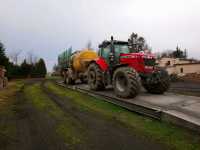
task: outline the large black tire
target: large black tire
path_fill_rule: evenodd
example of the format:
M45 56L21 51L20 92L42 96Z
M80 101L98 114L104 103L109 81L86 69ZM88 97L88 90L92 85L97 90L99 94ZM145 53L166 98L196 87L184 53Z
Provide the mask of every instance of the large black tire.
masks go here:
M88 83L90 87L91 90L96 90L96 91L100 90L104 90L105 89L103 77L103 73L99 66L95 63L93 63L89 65L88 70Z
M143 83L143 87L150 93L155 94L162 94L168 90L170 86L170 78L167 72L168 71L162 70L164 69L159 69L159 70L153 73L142 82Z
M87 78L85 77L81 77L80 79L81 83L86 84L87 84Z
M70 85L74 85L75 83L75 79L74 81L71 77L67 77L66 80L66 84Z
M140 91L140 78L138 74L133 68L127 67L121 67L115 70L113 77L113 86L115 93L118 97L127 98L133 98L138 95L138 94Z

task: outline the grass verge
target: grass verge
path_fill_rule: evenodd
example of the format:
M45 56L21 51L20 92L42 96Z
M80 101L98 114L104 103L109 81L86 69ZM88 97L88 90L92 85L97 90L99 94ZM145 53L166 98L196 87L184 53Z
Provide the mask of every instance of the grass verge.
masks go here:
M200 136L185 129L180 128L173 125L161 122L140 116L124 109L122 108L101 100L97 98L91 97L87 95L77 92L58 86L51 82L48 82L45 84L47 88L59 96L71 98L72 101L76 104L79 109L93 111L100 113L106 116L107 117L114 118L120 122L130 127L136 132L139 134L137 135L142 135L148 138L165 144L169 146L169 148L180 150L199 150L200 148Z
M16 93L22 89L24 83L20 80L17 81L14 81L10 82L6 88L0 91L0 149L2 149L6 147L14 142L16 142L16 126L15 117L16 115L14 109L15 105L14 104L16 99L15 98Z
M44 94L40 86L40 84L35 84L31 86L28 86L24 89L25 97L30 101L37 110L43 113L47 113L49 116L55 120L56 120L56 131L57 135L62 137L68 147L73 149L75 145L80 144L83 140L82 141L82 136L79 131L80 130L76 130L81 128L77 122L76 122L69 116L60 109L48 96Z
M0 90L0 112L2 109L6 109L8 105L9 106L13 101L13 97L15 96L16 92L17 92L22 88L24 84L23 81L19 80L15 81L9 82L8 86L4 89Z

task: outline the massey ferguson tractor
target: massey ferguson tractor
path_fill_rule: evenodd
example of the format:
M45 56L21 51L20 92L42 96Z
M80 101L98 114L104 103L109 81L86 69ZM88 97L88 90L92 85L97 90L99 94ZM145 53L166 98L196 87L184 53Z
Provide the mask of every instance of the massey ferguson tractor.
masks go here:
M136 96L140 91L142 85L149 93L158 94L162 94L167 91L170 85L168 73L164 70L160 68L156 67L155 56L149 52L145 53L141 43L144 43L144 39L140 37L139 39L136 34L132 34L132 38L128 40L128 42L124 41L120 41L114 40L112 36L110 41L104 41L99 45L98 58L90 62L88 69L88 83L91 90L104 90L107 85L112 85L114 89L115 94L119 97L126 98L132 98Z

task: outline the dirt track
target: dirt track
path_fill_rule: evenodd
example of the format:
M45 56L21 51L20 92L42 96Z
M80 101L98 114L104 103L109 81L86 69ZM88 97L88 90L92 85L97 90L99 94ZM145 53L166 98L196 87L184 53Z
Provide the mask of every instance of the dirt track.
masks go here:
M15 106L13 111L16 111L16 116L13 118L16 123L17 128L16 139L4 138L4 144L0 144L0 149L13 150L17 149L24 150L39 150L74 149L86 150L90 149L95 150L93 149L103 150L101 149L115 150L119 150L121 149L126 150L130 149L139 150L144 150L155 149L153 150L166 149L163 145L150 141L135 134L133 130L118 122L115 118L111 119L105 117L101 114L93 113L89 111L80 110L72 103L70 99L66 98L60 97L49 91L45 86L44 81L36 80L38 81L30 81L26 83L24 87L21 91L17 93L16 98ZM80 131L80 135L84 135L85 141L70 148L67 143L60 137L56 133L56 125L57 121L47 114L38 111L29 103L29 99L24 98L24 90L27 86L31 86L35 83L40 83L43 92L47 95L49 99L55 103L66 116L70 116L75 124L79 126L78 131Z

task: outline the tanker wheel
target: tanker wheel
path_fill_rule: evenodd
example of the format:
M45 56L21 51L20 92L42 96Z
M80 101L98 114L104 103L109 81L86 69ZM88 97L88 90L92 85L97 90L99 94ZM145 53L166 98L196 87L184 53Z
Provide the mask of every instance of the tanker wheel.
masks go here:
M66 84L70 85L74 85L75 83L75 79L74 81L71 77L67 77L66 80Z
M70 67L67 71L66 76L66 83L70 85L74 85L75 83L74 74L72 69Z
M105 89L105 87L103 81L103 75L102 71L97 64L93 63L90 65L89 64L88 71L88 83L90 87L91 90L101 90Z
M87 78L85 77L81 77L80 79L81 83L86 84L87 82Z
M132 98L136 96L140 91L140 79L138 74L133 68L127 67L120 67L114 72L113 79L113 85L115 93L118 97L127 98Z
M156 94L162 94L169 89L170 85L170 79L168 74L167 71L163 70L164 69L160 69L155 72L143 82L143 86L149 93Z

